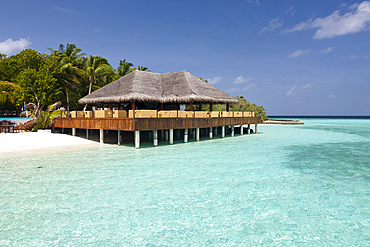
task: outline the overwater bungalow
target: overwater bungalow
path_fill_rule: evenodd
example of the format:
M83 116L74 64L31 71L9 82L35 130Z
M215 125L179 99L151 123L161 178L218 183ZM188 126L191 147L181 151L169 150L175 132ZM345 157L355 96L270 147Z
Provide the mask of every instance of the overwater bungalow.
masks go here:
M122 132L133 132L135 147L140 148L140 132L150 132L150 137L153 141L154 146L158 146L158 130L163 139L173 145L174 130L178 130L177 136L182 135L185 143L190 136L199 142L201 130L211 139L219 133L224 137L227 132L234 137L234 126L240 126L240 134L243 134L243 125L247 125L247 134L251 131L250 125L255 123L255 132L257 132L257 124L261 123L261 116L254 116L254 112L229 112L229 105L240 103L237 99L205 82L186 71L166 73L156 73L136 70L80 99L78 103L88 105L87 110L83 111L63 112L61 118L55 119L55 128L72 129L72 135L76 135L76 129L86 129L86 137L89 138L89 130L99 130L100 142L104 144L104 131L117 131L118 144L121 143ZM226 111L213 111L213 103L226 104ZM202 111L202 105L209 104L209 111Z

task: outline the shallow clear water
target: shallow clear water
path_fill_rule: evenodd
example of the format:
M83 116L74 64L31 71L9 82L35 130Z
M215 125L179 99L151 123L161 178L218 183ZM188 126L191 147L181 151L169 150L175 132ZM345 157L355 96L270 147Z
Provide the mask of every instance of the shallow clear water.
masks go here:
M262 246L369 246L370 239L370 120L312 120L305 120L305 126L259 125L259 134L230 137L198 142L178 143L170 146L162 143L156 148L145 142L138 151L131 147L108 145L98 148L87 147L74 150L54 150L37 155L1 158L0 166L0 246L45 245L82 246L86 245L99 246L154 246L158 245L181 246L234 246L239 245Z

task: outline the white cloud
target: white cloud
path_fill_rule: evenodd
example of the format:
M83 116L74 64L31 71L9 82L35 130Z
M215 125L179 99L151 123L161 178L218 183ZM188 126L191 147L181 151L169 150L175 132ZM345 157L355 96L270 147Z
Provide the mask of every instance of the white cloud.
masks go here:
M350 11L342 15L341 16L339 10L334 11L331 15L323 18L310 19L307 21L302 22L296 25L292 28L283 30L282 33L287 34L296 31L300 31L310 29L318 29L313 37L315 39L333 38L337 36L360 32L368 29L370 22L370 1L364 1L360 4L347 7Z
M215 77L211 78L207 78L208 83L212 85L216 84L222 80L224 78L222 77Z
M248 90L256 86L256 84L255 83L251 83L249 84L241 90L245 92L246 91L250 91Z
M324 54L332 51L332 47L331 46L326 49L322 49L318 52Z
M55 7L55 11L56 10L63 13L73 13L78 11L71 9L70 9L59 7Z
M252 77L246 78L242 77L244 76L241 76L237 77L234 81L235 85L236 84L248 83L252 81L253 79Z
M284 12L286 13L284 14L289 14L287 13L291 12L291 16L295 16L294 15L296 11L295 9L294 11L294 7L296 6L292 6Z
M249 3L253 3L257 5L261 5L260 4L259 0L249 0Z
M370 58L370 55L366 55L366 57L364 54L364 59L366 59Z
M242 91L238 88L231 88L224 90L229 93L236 93Z
M282 27L283 23L282 21L279 21L279 17L276 18L270 21L268 26L263 28L263 29L258 32L258 34L259 34L265 31L271 31L277 28L278 28Z
M349 55L344 58L347 58L352 59L353 60L361 58L357 55Z
M307 89L313 87L309 84L307 84L303 86L302 89Z
M15 52L17 52L25 48L31 44L31 43L28 38L26 39L19 38L21 39L14 41L12 39L8 39L5 41L4 42L0 42L0 53L9 55Z
M333 99L337 97L333 94L329 95L328 97Z
M291 89L284 95L289 96L294 96L296 94L295 89L296 89L296 85L293 85Z
M300 50L295 51L288 56L288 58L295 58L302 55L307 54L311 53L310 52L309 48L308 50L304 50L300 49Z

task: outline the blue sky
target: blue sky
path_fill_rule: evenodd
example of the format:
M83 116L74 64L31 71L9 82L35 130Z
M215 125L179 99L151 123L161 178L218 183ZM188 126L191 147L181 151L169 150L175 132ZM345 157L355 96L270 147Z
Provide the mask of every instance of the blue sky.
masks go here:
M49 54L47 47L57 49L60 44L74 43L89 55L99 55L106 58L115 69L121 59L126 59L136 65L145 66L154 72L169 72L186 70L196 76L207 80L214 86L234 96L243 95L247 100L266 107L268 115L370 115L370 1L304 0L288 0L284 1L270 0L197 1L193 0L181 1L156 1L152 0L124 1L31 1L1 0L0 5L0 53L14 54L25 48L30 48Z

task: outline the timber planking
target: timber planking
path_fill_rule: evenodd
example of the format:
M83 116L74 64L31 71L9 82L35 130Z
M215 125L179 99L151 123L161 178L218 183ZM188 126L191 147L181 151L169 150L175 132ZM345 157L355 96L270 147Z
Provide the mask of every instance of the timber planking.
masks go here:
M228 118L223 118L135 118L83 118L55 118L55 127L60 128L94 129L116 130L131 131L159 130L166 129L175 129L198 128L203 128L221 126L252 124L257 124L261 123L261 117L232 117Z

